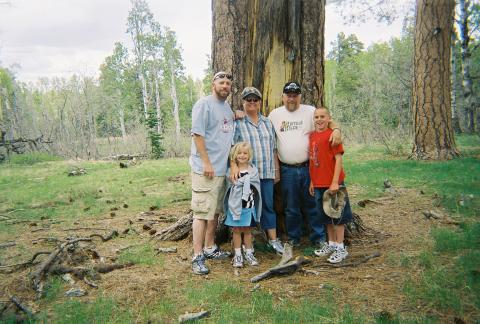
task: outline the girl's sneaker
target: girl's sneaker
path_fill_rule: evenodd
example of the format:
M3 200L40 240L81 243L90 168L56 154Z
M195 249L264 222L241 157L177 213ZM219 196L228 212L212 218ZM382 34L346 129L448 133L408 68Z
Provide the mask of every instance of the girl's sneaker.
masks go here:
M234 255L233 259L232 260L232 264L234 268L242 268L243 266L243 258L241 254L239 255Z
M314 251L314 254L317 256L321 257L328 256L335 252L336 251L336 247L334 246L332 246L325 242L321 248Z
M271 240L267 243L269 247L270 247L279 255L283 255L284 251L284 247L279 239L278 238L274 240Z
M257 266L259 264L256 258L252 252L246 252L245 255L245 259L247 263L251 266Z
M345 260L348 255L346 248L337 247L336 251L328 258L328 262L333 263L338 263L344 260Z

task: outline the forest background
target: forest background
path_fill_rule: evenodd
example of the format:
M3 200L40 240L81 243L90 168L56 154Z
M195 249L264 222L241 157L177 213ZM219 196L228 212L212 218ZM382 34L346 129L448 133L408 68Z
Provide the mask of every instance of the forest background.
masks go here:
M13 72L0 65L0 127L1 133L0 160L6 159L7 155L29 151L38 151L69 158L100 159L121 154L126 154L156 158L186 156L189 152L191 107L198 98L210 92L212 70L207 68L202 81L186 75L181 48L174 31L156 20L145 1L133 1L125 26L131 43L116 43L113 50L100 67L99 78L75 74L70 78L42 78L36 83L27 83L17 80ZM382 143L388 152L396 155L407 154L412 146L412 84L414 13L413 8L402 13L403 29L401 36L393 38L389 42L376 43L366 48L356 35L339 33L330 51L326 53L325 102L344 129L346 143ZM467 1L467 6L457 6L457 20L452 42L452 114L456 132L478 133L477 109L479 100L479 22L478 3ZM467 36L462 34L466 22L470 27ZM464 87L465 77L469 77L470 89Z

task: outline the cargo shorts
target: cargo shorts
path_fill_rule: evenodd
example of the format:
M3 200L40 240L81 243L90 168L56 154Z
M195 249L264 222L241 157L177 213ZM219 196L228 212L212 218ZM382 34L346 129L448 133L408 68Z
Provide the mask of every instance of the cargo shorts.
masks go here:
M213 220L215 214L223 214L223 200L226 189L226 181L225 176L217 176L210 178L200 174L192 173L192 193L191 208L193 212L193 219Z

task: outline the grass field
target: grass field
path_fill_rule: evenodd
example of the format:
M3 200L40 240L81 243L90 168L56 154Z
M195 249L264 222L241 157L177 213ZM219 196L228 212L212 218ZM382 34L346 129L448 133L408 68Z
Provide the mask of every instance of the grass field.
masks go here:
M405 311L376 313L357 308L347 300L338 300L336 283L332 282L320 295L295 294L296 298L280 298L269 290L250 291L250 287L238 280L229 280L228 274L203 281L189 277L189 273L181 280L174 276L163 282L165 289L143 304L135 303L135 297L121 298L100 288L85 299L65 298L64 293L68 288L66 283L58 277L50 277L43 297L39 300L31 298L29 303L37 312L33 321L65 323L115 322L173 322L186 309L207 309L212 311L208 321L218 322L319 323L351 323L368 322L387 323L452 321L456 318L480 322L480 139L472 136L456 139L463 156L455 160L436 162L421 162L386 155L381 147L364 147L346 148L345 161L348 185L358 189L357 199L377 197L383 195L383 181L388 178L396 188L414 188L432 197L432 204L447 211L459 226L432 226L424 238L412 237L418 244L418 253L406 255L399 251L391 251L390 262L412 275L396 283L399 300L405 297ZM174 206L180 202L187 206L190 195L188 159L170 159L154 161L144 161L133 167L121 170L116 162L66 161L45 155L14 156L10 162L0 165L0 242L13 241L45 220L61 223L64 229L83 221L98 220L138 214L146 210L160 210ZM138 244L119 255L117 262L134 262L139 268L138 273L149 271L169 272L169 263L161 256L156 256L152 242L127 235L119 240ZM14 248L0 249L0 266L24 260L31 247L21 240ZM14 293L27 297L33 295L26 287L16 292L6 283L10 277L0 274L0 286L4 292L0 294L0 310ZM15 316L9 307L0 318L3 322L15 322ZM86 169L86 175L69 177L68 172L77 167ZM363 297L352 295L352 302ZM141 289L136 294L143 294Z

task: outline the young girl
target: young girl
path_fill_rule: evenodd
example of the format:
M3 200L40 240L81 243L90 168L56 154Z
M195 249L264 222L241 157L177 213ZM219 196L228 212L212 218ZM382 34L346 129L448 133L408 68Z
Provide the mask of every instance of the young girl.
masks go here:
M235 268L243 267L244 259L242 252L242 233L245 247L245 261L252 266L259 265L254 255L251 228L260 221L261 211L260 181L258 171L256 167L251 162L253 154L250 144L246 142L238 142L232 149L230 155L230 159L236 162L240 172L240 176L235 183L230 183L226 193L224 204L227 214L225 224L232 228L233 235L232 239L235 252L232 262Z
M345 188L343 183L345 176L342 165L342 156L344 152L342 145L332 146L329 142L329 137L333 131L327 127L331 117L328 109L324 107L315 109L314 118L315 131L310 134L309 143L309 169L311 180L309 191L312 196L314 195L321 223L325 224L327 228L328 244L326 243L319 249L313 252L318 256L329 256L328 261L331 263L337 263L342 261L349 255L344 245L344 236L345 224L352 220L352 214L348 199L349 197L345 198L346 204L339 219L330 218L325 212L323 208L323 195L327 190L334 195L341 187Z

